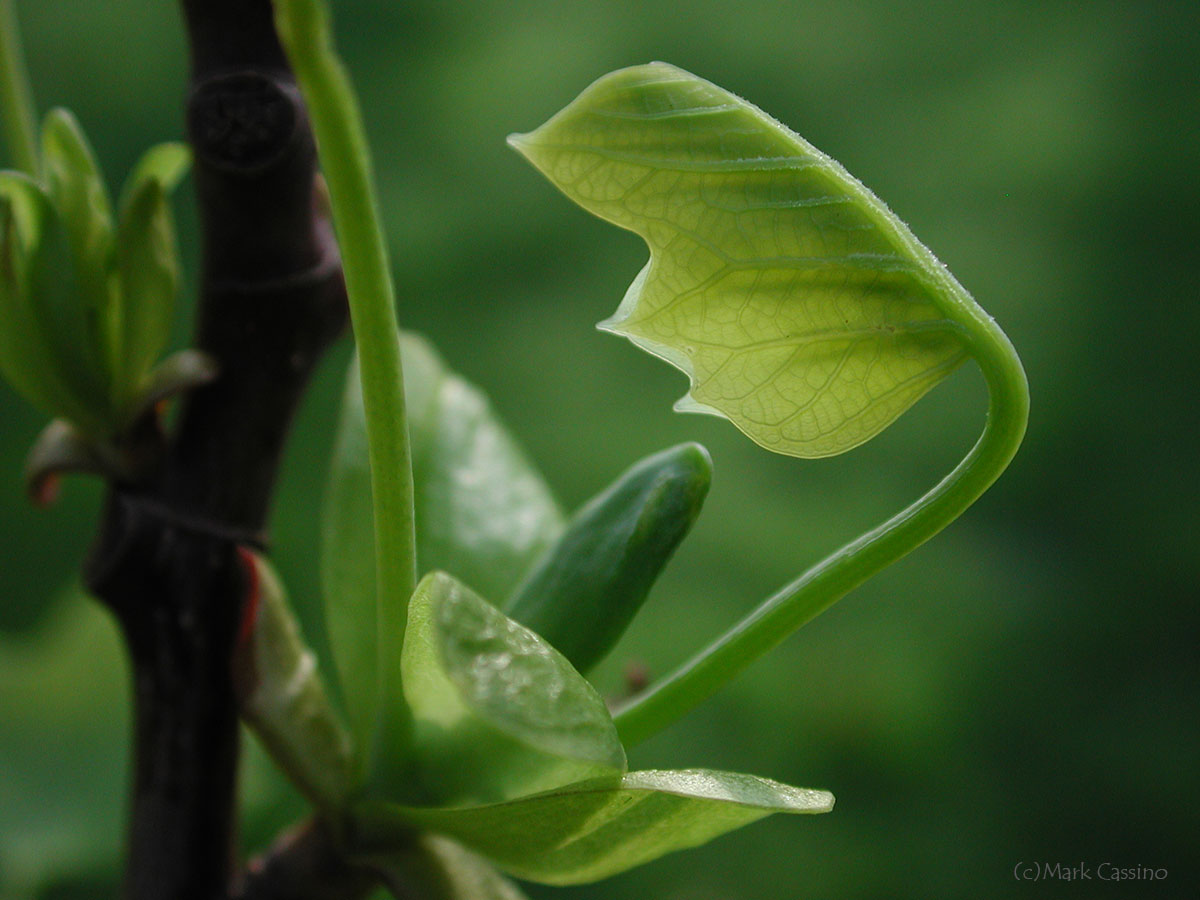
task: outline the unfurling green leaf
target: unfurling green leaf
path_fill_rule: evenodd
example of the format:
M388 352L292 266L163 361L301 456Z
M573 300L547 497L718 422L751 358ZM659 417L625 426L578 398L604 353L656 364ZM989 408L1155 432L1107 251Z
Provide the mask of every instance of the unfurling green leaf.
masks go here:
M165 144L148 150L128 181L122 203L119 229L115 226L107 192L87 140L70 112L58 109L47 115L42 138L42 185L17 172L0 172L0 370L26 398L49 414L67 419L93 442L110 442L146 405L147 378L169 332L178 275L173 229L166 196L185 173L190 155L183 145Z
M411 601L403 651L403 686L414 719L417 766L426 794L437 802L462 803L499 801L604 775L618 777L625 769L625 755L603 700L555 649L533 632L511 620L448 574L434 572L421 581Z
M189 149L183 144L165 143L154 146L144 153L125 183L119 208L117 266L122 302L117 340L126 382L120 386L131 395L144 387L144 378L162 351L170 332L179 277L174 227L167 197L188 170L191 158Z
M967 357L964 334L951 313L970 301L964 291L884 204L838 164L754 106L715 85L670 65L655 63L605 75L538 130L509 140L571 199L598 216L641 235L650 247L651 260L632 283L616 314L600 327L624 336L688 374L692 388L676 409L721 414L766 449L801 457L831 456L863 443L882 430Z
M69 111L59 108L48 112L43 129L43 174L51 199L69 239L78 282L77 291L81 310L94 320L93 325L107 342L106 349L115 352L114 316L115 290L109 279L113 250L113 216L107 190L90 146L79 124ZM115 367L120 360L106 357L104 362Z
M418 563L423 573L438 568L451 572L484 595L506 597L522 574L562 531L562 516L547 487L496 417L480 391L450 371L425 339L407 334L401 337L403 366L415 484ZM365 742L377 685L374 531L366 427L356 364L348 372L322 527L321 565L327 624L346 705L356 737Z
M354 784L351 747L348 736L327 696L314 653L305 645L290 610L282 584L266 560L248 553L244 554L250 588L243 628L233 659L234 679L241 715L282 770L319 807L332 813L341 809Z
M121 219L117 254L119 281L123 302L118 342L124 357L123 371L142 377L158 358L167 340L172 322L179 275L174 242L174 233L166 194L158 181L148 179L134 194ZM134 383L121 386L132 393L141 385Z
M608 653L637 613L661 571L697 517L711 481L711 461L704 447L687 443L651 456L636 464L575 514L561 538L521 583L506 606L507 615L535 631L561 652L581 672L586 673Z
M412 823L450 836L520 878L550 884L576 884L599 880L650 861L672 851L693 847L773 813L819 813L831 810L834 798L827 792L796 788L753 776L705 770L633 772L617 780L603 779L570 785L557 790L491 805L454 808L418 808L379 804L362 808L355 816L364 839L386 844L396 830Z
M66 417L90 434L103 433L107 405L102 374L96 371L97 352L91 346L84 319L72 308L76 299L74 265L55 210L43 190L27 176L14 172L0 172L0 370L28 400L48 414Z
M191 164L191 152L186 144L174 142L165 142L150 147L137 162L122 188L120 201L118 205L119 215L124 215L126 209L141 188L149 181L157 182L166 194L170 194L186 174Z

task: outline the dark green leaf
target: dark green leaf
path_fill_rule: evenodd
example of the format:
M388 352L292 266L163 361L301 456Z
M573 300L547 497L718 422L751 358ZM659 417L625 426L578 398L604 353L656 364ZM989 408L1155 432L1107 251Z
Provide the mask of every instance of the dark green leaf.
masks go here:
M403 341L406 386L412 369L415 383L407 388L416 496L418 560L422 574L436 569L452 573L484 596L505 598L533 561L550 546L562 531L562 516L544 481L495 415L482 392L449 370L425 338L406 335Z
M409 425L414 468L418 560L422 573L436 567L450 571L484 594L506 597L522 574L562 531L562 517L546 486L492 412L482 393L450 371L426 340L413 334L401 337ZM351 366L347 379L322 526L322 577L328 627L349 717L356 737L365 742L377 688L374 530L365 424L356 364Z
M702 446L687 443L646 458L621 475L619 479L577 511L560 539L517 588L504 611L513 619L536 631L565 656L580 671L586 673L609 652L640 608L661 571L697 517L711 481L711 460Z
M414 717L417 761L427 795L439 802L484 802L505 799L603 775L618 775L625 770L625 755L603 700L558 652L533 632L516 623L449 575L435 572L423 579L413 596L403 650L402 671L405 694Z
M796 788L753 776L704 770L634 772L617 779L608 778L570 785L557 790L484 806L453 808L419 808L382 805L365 806L357 815L363 840L386 845L410 823L451 836L520 878L550 884L576 884L598 880L650 861L675 850L693 847L773 813L819 813L831 810L834 798L827 792Z

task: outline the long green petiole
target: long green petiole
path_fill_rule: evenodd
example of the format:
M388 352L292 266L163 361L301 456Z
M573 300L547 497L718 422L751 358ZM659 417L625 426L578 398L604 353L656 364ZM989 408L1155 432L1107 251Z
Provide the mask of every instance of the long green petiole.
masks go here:
M18 168L36 178L38 174L37 129L34 103L27 73L25 68L14 0L0 0L0 116L3 120L4 135Z
M878 527L846 545L769 598L724 635L642 695L628 702L613 714L621 740L627 746L646 739L677 720L802 626L851 591L934 536L959 516L1000 476L1015 454L1025 433L1029 406L1028 386L1022 365L1006 335L979 307L962 305L959 310L965 341L981 368L989 388L989 411L984 431L968 455L928 493Z
M332 204L359 358L371 471L378 578L378 705L373 753L386 754L396 765L405 753L410 722L401 687L399 662L407 616L407 607L416 579L412 473L393 286L372 188L371 164L362 121L349 79L334 49L327 10L319 0L275 0L277 28L306 100Z

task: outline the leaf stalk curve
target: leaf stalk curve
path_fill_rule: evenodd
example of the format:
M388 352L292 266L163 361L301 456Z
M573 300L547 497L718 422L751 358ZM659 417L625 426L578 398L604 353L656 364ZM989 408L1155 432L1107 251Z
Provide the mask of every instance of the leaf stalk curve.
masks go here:
M1029 411L1028 384L1021 362L1005 333L975 304L963 310L967 344L982 371L989 390L989 406L985 428L972 449L948 475L916 501L875 528L836 551L764 601L734 627L643 694L632 699L613 712L619 736L627 747L646 739L673 723L842 597L937 534L970 507L1006 469L1024 437Z

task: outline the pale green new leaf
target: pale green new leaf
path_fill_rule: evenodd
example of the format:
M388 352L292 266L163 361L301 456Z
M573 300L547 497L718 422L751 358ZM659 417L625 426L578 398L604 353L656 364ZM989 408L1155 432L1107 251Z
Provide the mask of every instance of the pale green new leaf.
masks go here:
M158 180L152 178L144 181L134 192L121 216L117 254L121 298L119 344L121 351L120 366L116 373L121 381L113 387L127 403L141 386L142 380L165 346L172 322L179 275L172 220L164 188Z
M625 754L603 699L567 660L535 633L514 622L453 577L434 572L422 580L412 598L402 657L403 686L414 719L416 760L426 796L438 803L475 803L499 801L604 775L619 776L625 769Z
M73 262L75 284L62 290L64 305L58 312L56 327L63 330L77 319L88 339L73 351L75 358L84 361L104 379L121 364L116 334L119 327L115 283L111 283L114 225L109 197L93 153L79 124L68 110L58 108L47 114L42 135L43 174L50 196L70 247L69 259Z
M576 884L599 880L645 863L672 851L693 847L773 813L819 813L831 810L834 798L827 792L796 788L753 776L705 770L637 771L616 779L599 779L504 803L462 808L418 808L380 805L362 809L359 816L363 835L385 843L390 833L409 822L450 836L522 879L551 884Z
M89 341L77 316L59 324L60 306L71 304L64 294L73 288L73 266L53 208L41 188L28 177L16 172L0 172L0 372L31 402L49 414L68 418L92 434L104 431L105 398L93 372L77 358L63 359L75 344Z
M409 334L401 336L404 378L414 471L418 562L421 573L437 568L451 572L485 595L505 598L523 573L555 540L562 531L562 515L546 486L475 387L450 371L425 339ZM375 552L366 429L357 365L352 365L347 378L322 525L321 570L328 628L347 709L355 735L365 742L377 687Z
M882 202L834 161L754 106L709 82L672 66L656 63L605 75L538 130L509 140L570 198L594 214L641 235L649 246L652 258L632 284L614 317L601 324L686 372L692 388L676 409L724 415L761 446L801 458L834 455L863 443L883 429L966 358L964 340L949 311L962 304L965 293Z
M118 208L122 217L132 199L147 181L156 181L166 194L170 194L186 174L191 164L191 151L186 144L175 142L165 142L150 147L137 162L123 185Z

